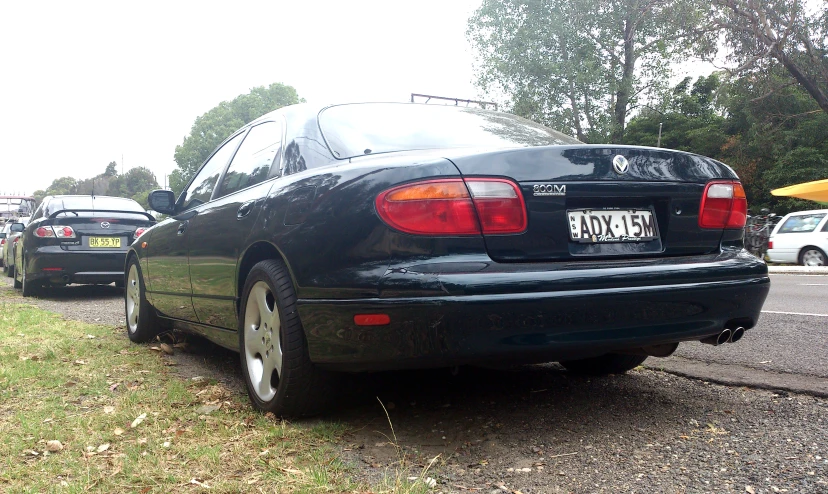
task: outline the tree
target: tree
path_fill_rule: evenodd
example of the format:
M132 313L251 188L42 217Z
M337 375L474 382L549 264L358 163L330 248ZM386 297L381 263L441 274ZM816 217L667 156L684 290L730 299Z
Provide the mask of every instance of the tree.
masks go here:
M584 140L622 142L628 116L645 95L663 90L670 73L669 63L684 55L709 53L715 47L707 32L699 28L703 11L691 0L485 0L469 21L467 35L478 54L478 85L485 90L501 90L510 98L512 111L569 132Z
M682 150L716 158L722 153L721 148L726 144L729 137L726 132L726 119L721 114L723 109L716 99L721 84L719 78L715 73L707 77L701 76L690 86L691 78L686 78L673 88L657 106L643 109L640 114L630 120L623 143L650 146L658 145L659 126L662 126L661 147Z
M111 161L107 166L103 174L105 176L109 177L113 177L117 175L118 173L117 168L117 164L115 161Z
M766 72L770 62L775 61L782 65L789 75L789 80L780 85L769 85L764 90L769 93L791 83L798 83L814 100L822 111L828 113L828 8L826 4L809 10L805 1L799 0L713 0L713 27L721 29L730 50L729 58L740 65L732 71L737 74L752 73L760 75Z
M196 118L189 135L185 137L181 145L176 146L174 158L178 167L170 176L170 186L178 194L214 149L233 132L247 123L269 112L284 106L304 102L293 87L278 83L274 83L267 87L262 86L251 89L250 93L241 95L230 101L224 101L204 114Z
M133 198L135 196L159 188L157 181L153 173L148 169L144 167L135 167L125 173L110 180L108 194L123 197Z
M78 181L72 177L66 176L53 180L52 184L46 189L47 195L77 194Z

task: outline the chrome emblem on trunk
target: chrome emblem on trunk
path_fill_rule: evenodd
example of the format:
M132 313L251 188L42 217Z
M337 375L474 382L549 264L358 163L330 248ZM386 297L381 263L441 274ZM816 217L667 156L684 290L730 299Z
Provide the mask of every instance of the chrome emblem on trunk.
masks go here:
M566 196L566 185L546 184L539 184L533 186L533 196Z
M100 223L101 228L106 229L110 228L110 223L105 221Z
M612 161L614 171L619 174L625 174L629 169L629 165L628 161L624 156L620 155L616 155Z

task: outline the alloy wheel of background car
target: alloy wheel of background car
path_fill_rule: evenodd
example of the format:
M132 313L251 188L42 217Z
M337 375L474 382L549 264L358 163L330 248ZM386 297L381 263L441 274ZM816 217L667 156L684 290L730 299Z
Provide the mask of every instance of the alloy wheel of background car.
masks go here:
M826 258L825 254L821 249L814 247L809 247L804 250L801 255L800 260L800 264L804 266L826 266Z
M239 346L242 371L251 401L257 409L281 416L299 416L317 413L329 402L333 395L330 374L317 368L309 359L304 331L296 309L296 296L291 279L283 262L269 259L256 264L250 272L245 283L239 320Z
M21 267L23 268L20 273L21 275L21 281L22 295L25 297L30 297L35 295L38 287L31 282L27 278L26 261L24 257L21 262Z
M633 369L643 363L648 357L644 355L622 354L611 353L600 356L591 358L558 362L562 365L569 371L574 373L599 376L613 374L621 374Z
M131 341L140 343L150 341L160 333L162 329L159 325L158 318L153 308L146 299L145 289L138 259L132 255L129 262L124 292L125 310L128 337Z
M22 286L22 282L18 280L18 277L19 271L14 264L10 269L11 275L13 278L13 287L19 290Z

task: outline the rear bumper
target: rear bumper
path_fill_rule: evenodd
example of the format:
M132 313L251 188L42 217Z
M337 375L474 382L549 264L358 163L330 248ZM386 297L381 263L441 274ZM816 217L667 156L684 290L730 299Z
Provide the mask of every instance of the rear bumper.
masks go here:
M446 293L434 296L407 296L354 300L300 300L299 312L307 335L311 360L328 368L352 371L431 367L499 361L538 362L583 358L642 346L697 340L720 332L726 325L755 326L770 286L766 265L748 254L730 252L702 262L688 262L688 258L660 260L626 267L573 269L568 265L538 265L534 272L529 265L497 265L495 270L427 276L409 272L402 275L420 279L423 292L428 292L436 279ZM384 326L355 326L354 314L389 314L392 323Z
M110 283L124 280L124 267L126 250L94 252L84 251L71 251L63 250L58 246L46 246L38 249L27 255L27 278L32 281L47 281L54 284L75 283Z

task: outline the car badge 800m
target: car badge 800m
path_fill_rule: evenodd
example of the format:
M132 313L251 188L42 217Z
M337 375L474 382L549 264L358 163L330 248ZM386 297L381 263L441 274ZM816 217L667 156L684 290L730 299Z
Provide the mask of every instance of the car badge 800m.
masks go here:
M566 196L566 185L546 184L538 184L533 186L533 196Z

